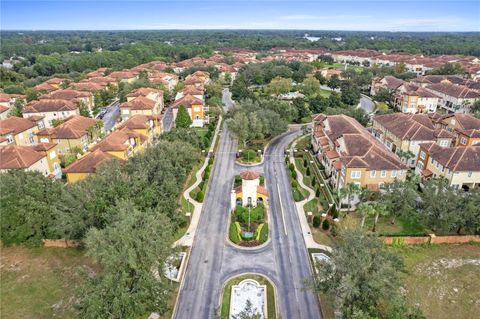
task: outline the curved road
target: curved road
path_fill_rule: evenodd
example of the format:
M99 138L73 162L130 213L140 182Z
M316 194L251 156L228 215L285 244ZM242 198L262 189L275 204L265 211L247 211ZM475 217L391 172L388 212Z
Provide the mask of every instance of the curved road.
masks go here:
M203 318L207 319L214 318L219 306L223 285L230 277L246 272L260 273L268 277L277 287L277 306L282 318L322 318L318 300L314 294L304 290L303 281L311 275L308 255L301 232L300 224L291 192L284 162L284 149L293 138L298 135L298 131L286 133L274 141L266 151L264 164L256 169L264 172L269 195L271 240L265 247L255 251L237 249L227 243L230 201L230 194L235 173L240 169L235 163L236 143L224 124L209 185L188 263L188 267L177 300L177 307L174 318Z

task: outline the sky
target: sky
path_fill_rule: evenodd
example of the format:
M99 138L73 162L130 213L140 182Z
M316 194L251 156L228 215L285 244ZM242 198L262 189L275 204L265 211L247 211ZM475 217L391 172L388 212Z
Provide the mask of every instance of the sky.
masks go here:
M46 1L0 0L0 30L86 30L189 29L290 29L313 30L404 31L480 31L480 0L462 1L441 0L365 1L346 1L342 0L330 1L291 1L255 0L191 1L175 0L165 1L105 0L101 1L81 0Z

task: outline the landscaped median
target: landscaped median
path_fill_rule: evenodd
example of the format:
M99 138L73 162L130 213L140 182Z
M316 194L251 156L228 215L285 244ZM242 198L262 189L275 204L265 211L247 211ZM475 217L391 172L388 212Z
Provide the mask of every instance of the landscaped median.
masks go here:
M236 315L240 318L258 318L253 315L260 313L264 316L260 318L277 319L276 291L275 287L269 279L259 274L243 274L230 279L225 283L221 299L221 309L220 318L230 318L234 315ZM239 310L244 311L246 306L245 301L250 300L251 309L250 313L243 312L246 316L239 316ZM232 289L237 291L232 297ZM233 300L234 305L231 304Z
M245 171L235 177L231 197L231 215L229 229L228 240L235 245L246 247L256 247L264 244L269 240L268 213L268 208L266 204L268 195L267 191L264 187L265 183L264 177L253 171Z

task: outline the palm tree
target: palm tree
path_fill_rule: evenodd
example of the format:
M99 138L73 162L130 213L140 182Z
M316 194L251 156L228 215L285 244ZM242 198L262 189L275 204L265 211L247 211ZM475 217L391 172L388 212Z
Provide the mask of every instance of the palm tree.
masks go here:
M388 215L388 211L386 205L379 203L375 203L373 204L373 208L375 215L374 224L372 229L372 233L376 231L376 226L378 222L379 216L386 216Z
M373 194L373 192L366 186L364 186L360 188L359 193L359 197L361 202L366 202L370 199Z
M363 229L365 222L366 218L375 214L375 210L373 205L370 203L362 203L360 204L359 204L357 209L360 214L362 217L360 228Z

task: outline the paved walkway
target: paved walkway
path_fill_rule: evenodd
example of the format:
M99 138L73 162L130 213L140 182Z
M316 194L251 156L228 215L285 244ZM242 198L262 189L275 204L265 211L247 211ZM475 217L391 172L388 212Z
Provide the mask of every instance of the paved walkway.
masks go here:
M193 212L191 218L190 224L185 234L178 240L174 243L174 247L177 246L185 246L192 247L193 241L200 217L202 210L203 204L190 197L190 192L198 186L202 181L202 175L204 171L208 165L208 162L213 151L217 140L221 125L222 121L222 116L220 115L212 142L207 155L201 168L197 172L195 176L196 178L196 182L186 190L184 191L183 196L193 207Z
M306 203L315 198L315 191L304 184L303 177L302 173L298 169L295 164L295 159L292 151L290 153L289 161L295 165L295 170L297 174L297 180L300 186L301 187L308 191L309 194L307 198L299 202L295 202L300 221L303 237L307 248L317 248L322 249L327 251L331 251L333 249L329 246L319 244L314 241L308 221L305 213L304 206ZM294 149L298 139L292 143L291 149Z

